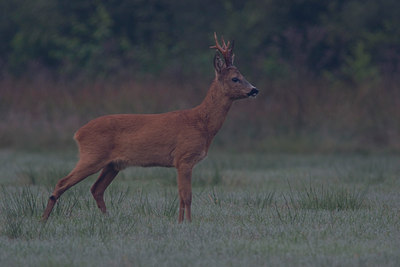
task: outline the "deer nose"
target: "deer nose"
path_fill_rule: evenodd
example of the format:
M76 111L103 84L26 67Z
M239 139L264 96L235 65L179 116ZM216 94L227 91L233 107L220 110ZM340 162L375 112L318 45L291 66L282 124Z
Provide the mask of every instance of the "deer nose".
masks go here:
M259 90L256 88L252 88L252 90L247 94L250 98L250 96L254 97L258 94Z

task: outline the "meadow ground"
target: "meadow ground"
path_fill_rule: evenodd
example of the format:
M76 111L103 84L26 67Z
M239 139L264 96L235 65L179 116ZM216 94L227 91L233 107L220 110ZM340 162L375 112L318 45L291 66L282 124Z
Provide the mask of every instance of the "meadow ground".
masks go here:
M130 168L122 172L106 192L105 198L110 216L102 216L88 190L96 177L91 177L66 192L59 201L47 224L38 222L57 179L68 173L76 161L76 152L26 152L10 150L1 150L0 157L0 261L2 266L225 266L272 266L276 265L303 266L399 266L400 259L400 154L233 154L213 152L194 169L193 186L192 223L177 224L177 211L178 207L175 170L162 168Z

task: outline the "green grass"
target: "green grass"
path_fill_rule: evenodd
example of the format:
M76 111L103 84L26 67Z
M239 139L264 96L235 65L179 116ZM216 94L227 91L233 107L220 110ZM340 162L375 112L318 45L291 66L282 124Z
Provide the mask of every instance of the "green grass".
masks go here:
M58 202L48 222L44 225L39 220L55 183L73 167L76 160L76 152L27 152L3 150L0 155L0 264L6 266L186 266L272 266L276 265L299 266L397 266L400 261L400 156L391 154L368 155L346 154L335 155L235 154L213 153L194 169L193 184L192 223L177 224L178 205L175 170L162 168L129 168L121 173L106 192L105 199L109 212L108 216L102 216L88 190L96 177L90 177L65 193Z

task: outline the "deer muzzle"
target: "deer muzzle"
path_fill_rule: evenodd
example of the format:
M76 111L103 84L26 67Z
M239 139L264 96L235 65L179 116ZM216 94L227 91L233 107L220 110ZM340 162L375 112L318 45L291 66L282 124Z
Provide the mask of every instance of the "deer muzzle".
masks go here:
M260 91L256 88L254 88L247 94L250 98L251 95L251 97L255 97L259 92Z

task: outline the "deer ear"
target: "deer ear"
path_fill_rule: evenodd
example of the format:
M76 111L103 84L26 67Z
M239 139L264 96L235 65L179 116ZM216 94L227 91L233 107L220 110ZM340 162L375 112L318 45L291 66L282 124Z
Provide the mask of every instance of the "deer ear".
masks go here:
M226 65L223 59L222 60L218 53L219 52L217 52L214 57L214 67L217 74L221 73L221 72L225 67L226 69Z

